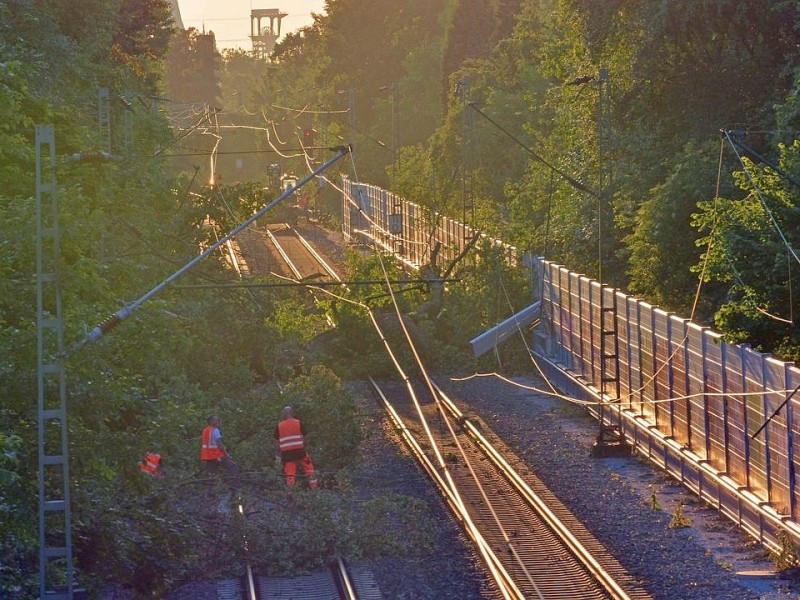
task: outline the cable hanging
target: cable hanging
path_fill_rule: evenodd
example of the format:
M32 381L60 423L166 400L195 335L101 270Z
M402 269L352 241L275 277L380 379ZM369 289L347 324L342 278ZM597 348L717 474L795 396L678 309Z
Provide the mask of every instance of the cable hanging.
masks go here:
M785 246L795 260L800 264L800 259L794 249L789 242L776 219L772 211L767 204L759 186L753 178L747 166L739 152L737 146L731 138L729 131L725 130L723 133L730 144L737 158L741 164L744 172L748 180L752 186L761 204L769 217L771 222L778 233Z

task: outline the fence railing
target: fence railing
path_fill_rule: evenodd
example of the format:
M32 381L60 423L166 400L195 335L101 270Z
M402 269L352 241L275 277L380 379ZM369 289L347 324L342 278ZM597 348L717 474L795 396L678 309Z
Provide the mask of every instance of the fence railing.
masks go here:
M519 265L519 254L516 248L499 240L489 238L467 225L428 210L393 193L373 185L353 182L345 176L342 185L342 229L346 240L365 243L396 255L413 268L417 269L429 263L433 249L439 244L437 260L440 265L453 261L464 249L466 245L476 234L485 239L491 239L492 245L502 250L507 261L513 265Z
M565 384L565 374L589 390L589 397L607 402L606 418L634 442L644 447L659 463L762 540L776 547L778 530L784 525L800 540L797 472L800 467L794 443L800 427L800 397L791 394L800 384L800 370L794 364L780 361L750 348L725 342L721 335L543 259L538 264L540 272L542 311L541 330L535 341L536 352L559 368L550 371ZM609 365L604 365L600 339L609 331L615 331L618 386L609 386ZM713 485L709 478L713 475L719 480ZM737 493L725 493L729 487Z
M534 350L546 375L567 394L604 403L598 416L617 428L630 443L766 545L776 550L782 545L778 535L784 530L800 545L800 487L796 477L800 464L794 444L800 431L800 392L800 368L742 345L728 344L720 334L543 259L536 259L542 315L534 336ZM476 230L440 215L428 214L420 207L375 186L343 179L343 232L346 238L388 251L416 269L429 262L431 250L440 242L440 256L445 262L458 256ZM509 263L523 268L517 249L496 239L491 242L502 249Z

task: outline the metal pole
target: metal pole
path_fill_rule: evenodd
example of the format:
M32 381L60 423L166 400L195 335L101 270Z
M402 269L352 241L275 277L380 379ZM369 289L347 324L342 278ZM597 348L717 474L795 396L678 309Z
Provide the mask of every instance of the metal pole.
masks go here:
M134 310L153 297L197 264L212 254L220 247L265 214L272 208L293 194L298 189L331 166L351 151L349 147L338 147L336 155L302 179L294 186L290 187L274 200L230 232L218 240L204 251L140 298L119 311L97 326L82 340L70 349L70 354L76 351L87 343L96 341L105 334L109 332L129 316Z
M36 156L36 205L37 227L36 233L37 345L38 467L39 531L39 574L41 598L72 600L74 589L70 503L69 455L66 401L66 380L63 355L64 343L62 305L60 278L60 238L55 163L54 129L52 125L38 125L35 132ZM64 585L53 583L63 572Z

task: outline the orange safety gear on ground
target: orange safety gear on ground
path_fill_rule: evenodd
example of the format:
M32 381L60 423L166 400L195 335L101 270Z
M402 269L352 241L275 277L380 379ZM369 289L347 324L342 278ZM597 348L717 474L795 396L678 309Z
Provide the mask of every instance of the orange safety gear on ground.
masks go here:
M213 440L212 433L216 428L215 426L209 425L202 431L202 441L200 458L204 461L214 461L224 457L223 451L217 446L216 441Z
M279 422L278 427L279 438L278 440L280 452L287 452L293 450L302 450L304 447L304 437L301 430L300 421L294 418L289 418Z
M145 460L138 466L141 471L154 476L161 476L161 456L155 453L147 452L145 456Z

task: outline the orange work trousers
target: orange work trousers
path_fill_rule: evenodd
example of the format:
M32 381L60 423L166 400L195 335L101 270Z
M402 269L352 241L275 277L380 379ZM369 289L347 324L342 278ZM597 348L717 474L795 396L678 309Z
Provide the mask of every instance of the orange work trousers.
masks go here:
M315 468L307 452L302 459L287 461L284 464L284 469L287 487L295 487L297 467L299 466L307 478L311 489L316 489L318 486L318 482L315 476Z

